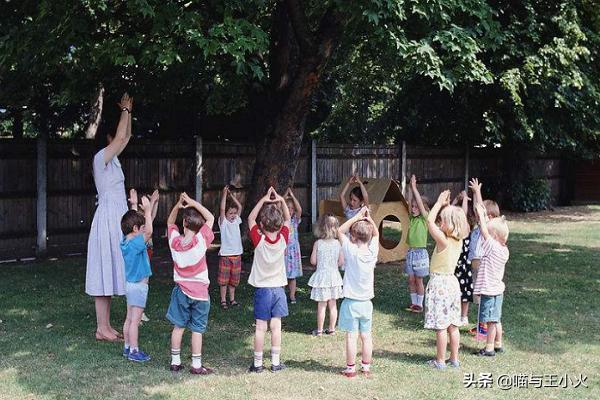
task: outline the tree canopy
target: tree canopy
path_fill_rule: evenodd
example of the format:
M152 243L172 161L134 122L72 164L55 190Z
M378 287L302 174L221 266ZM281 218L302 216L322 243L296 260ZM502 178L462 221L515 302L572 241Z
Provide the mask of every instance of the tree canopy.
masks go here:
M233 0L229 1L93 0L44 0L36 1L5 1L0 6L0 107L5 129L13 129L18 115L24 122L25 134L45 132L51 135L83 136L100 85L105 89L104 119L109 122L115 99L126 89L136 98L136 135L151 137L187 137L198 134L208 138L261 140L283 107L305 65L313 63L305 78L317 80L314 89L305 90L310 98L305 117L297 121L301 129L321 140L356 142L391 142L402 138L418 144L505 144L597 152L600 127L600 66L598 60L600 45L600 5L592 0L568 0L553 2L534 0L437 0L303 1Z

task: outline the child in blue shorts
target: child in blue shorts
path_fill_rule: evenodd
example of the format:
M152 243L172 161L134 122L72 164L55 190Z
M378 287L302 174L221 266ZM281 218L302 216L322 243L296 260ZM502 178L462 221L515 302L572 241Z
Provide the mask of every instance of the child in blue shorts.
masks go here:
M429 255L426 248L428 235L427 222L427 218L429 210L427 203L427 199L421 196L417 188L417 181L415 175L412 175L410 180L411 194L409 198L410 209L409 222L410 220L407 238L407 244L409 248L406 256L405 265L405 272L408 276L408 286L411 300L411 304L405 310L418 313L423 313L424 286L423 279L429 275Z
M346 369L341 373L349 378L354 378L357 374L355 364L357 349L357 336L359 332L362 343L362 352L361 371L366 377L370 377L370 365L372 361L372 352L373 348L371 335L373 306L371 300L374 296L374 270L377 260L379 246L377 226L371 218L367 207L363 207L358 213L343 224L338 230L338 236L344 256L346 268L343 280L343 291L344 299L340 307L339 324L339 329L346 332ZM346 235L350 231L350 238Z
M248 372L263 373L263 351L265 334L269 324L271 331L271 371L276 372L286 368L280 361L281 343L281 318L288 315L288 308L284 287L287 283L285 256L289 234L291 216L285 200L271 187L266 194L256 205L248 217L248 225L250 229L250 237L255 249L253 263L248 283L256 288L254 299L254 316L256 323L254 345L254 361ZM261 212L259 224L255 221Z
M130 210L123 215L121 222L121 228L124 235L120 245L124 261L126 282L127 314L123 329L125 343L122 355L132 362L145 362L150 360L150 356L139 349L138 338L138 330L148 296L148 279L152 274L147 249L147 243L152 237L153 230L152 223L152 211L158 198L151 200L143 196L142 201L144 212L143 217L137 210Z

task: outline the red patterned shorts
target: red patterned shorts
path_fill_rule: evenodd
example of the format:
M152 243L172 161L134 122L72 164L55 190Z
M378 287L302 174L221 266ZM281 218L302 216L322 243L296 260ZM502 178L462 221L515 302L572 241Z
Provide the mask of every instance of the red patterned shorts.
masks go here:
M241 259L241 255L237 256L220 256L219 262L218 279L218 285L221 286L229 285L230 286L238 286L240 281L241 267L242 264Z

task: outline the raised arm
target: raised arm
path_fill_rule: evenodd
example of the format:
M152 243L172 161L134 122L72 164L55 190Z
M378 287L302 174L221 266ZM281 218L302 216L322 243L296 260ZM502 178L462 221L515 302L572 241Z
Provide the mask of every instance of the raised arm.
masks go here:
M191 207L195 208L202 216L205 220L205 224L207 225L209 229L212 229L214 224L214 215L205 207L199 202L192 198L184 192L182 195L184 201Z
M115 136L109 145L104 149L104 163L108 164L114 157L119 155L125 148L131 137L130 122L131 124L130 115L132 111L133 100L126 92L122 97L118 105L121 110L120 117Z
M232 192L228 189L228 194L229 196L237 207L238 209L238 215L242 215L243 209L243 207L240 201L236 198Z
M340 226L338 230L338 238L341 242L345 236L350 229L353 224L358 221L364 218L365 212L367 212L368 208L367 207L363 207L355 216L349 219Z
M302 212L302 207L300 203L295 196L291 188L289 188L288 191L288 193L292 200L294 204L296 216L298 219L301 218Z
M346 184L343 188L340 194L340 200L343 211L344 210L347 208L346 195L348 189L352 180L354 177L354 175L350 177Z
M144 209L145 224L144 229L143 235L144 237L144 241L147 242L152 238L153 229L152 206L149 199L145 195L142 199L142 205Z
M368 207L369 203L368 193L363 183L359 178L360 177L356 176L356 181L359 185L363 198L363 205Z
M220 202L219 215L219 223L222 223L226 216L226 203L227 197L229 190L227 184L222 190Z
M487 240L490 236L486 221L487 219L487 213L483 203L477 203L476 207L475 208L477 214L480 222L479 224L481 235L483 236L484 240Z
M167 222L167 226L172 225L176 223L177 216L179 212L179 211L182 207L183 203L183 193L182 193L179 198L177 202L172 209L168 217Z
M469 201L471 200L468 196L467 192L465 191L461 191L462 199L461 207L463 210L466 216L468 215Z
M379 234L379 231L377 226L372 218L371 219L370 211L367 209L364 215L364 219L366 220L371 224L373 233L372 232L372 237L374 238L378 238Z
M256 224L256 218L257 218L260 211L265 203L269 200L271 195L274 191L274 190L271 186L267 192L257 203L252 210L248 216L248 228L251 230Z
M154 190L150 198L150 202L152 207L152 219L153 221L156 217L158 209L158 204L160 196L158 190Z
M279 201L281 209L283 213L284 220L284 224L283 225L287 227L289 229L291 225L291 217L289 209L285 200L282 196L278 195L274 190L274 192L276 196L276 201Z
M477 178L474 178L469 181L469 188L472 190L473 194L473 201L475 206L478 203L483 203L483 201L481 193L481 189L482 185L478 180Z
M438 251L442 251L446 248L448 241L446 236L444 232L438 227L436 223L436 219L441 209L445 206L449 204L450 194L450 190L446 190L441 192L435 204L429 213L427 219L428 229L430 234L436 243Z
M129 194L129 198L128 200L130 204L130 208L133 210L137 211L138 209L138 197L136 189L132 188L131 187Z
M415 175L413 174L411 177L410 182L412 195L417 204L421 214L425 217L427 217L428 213L424 206L422 198L419 191L418 192L417 184L417 180Z

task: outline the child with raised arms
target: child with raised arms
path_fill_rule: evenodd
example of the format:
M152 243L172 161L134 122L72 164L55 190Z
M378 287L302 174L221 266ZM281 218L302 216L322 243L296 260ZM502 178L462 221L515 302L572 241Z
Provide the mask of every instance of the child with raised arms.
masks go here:
M248 224L250 231L250 238L255 249L252 267L248 283L256 288L254 299L255 334L254 339L254 360L248 372L262 373L264 369L263 364L263 351L266 332L270 326L271 332L271 372L279 372L287 367L280 361L281 345L282 340L281 319L289 314L284 287L287 283L285 257L289 234L290 220L290 214L285 200L271 187L264 197L260 199L248 217Z
M460 334L458 328L461 324L461 293L459 283L454 274L455 268L462 249L462 240L469 234L469 230L466 216L460 208L450 205L450 191L446 190L440 194L437 201L429 213L427 220L429 232L436 245L431 258L430 271L431 277L427 285L425 301L425 328L436 330L436 357L427 363L431 366L438 369L446 368L446 350L449 337L450 347L450 355L449 364L453 367L459 367L458 353L460 341ZM440 219L439 227L436 222L439 213Z

